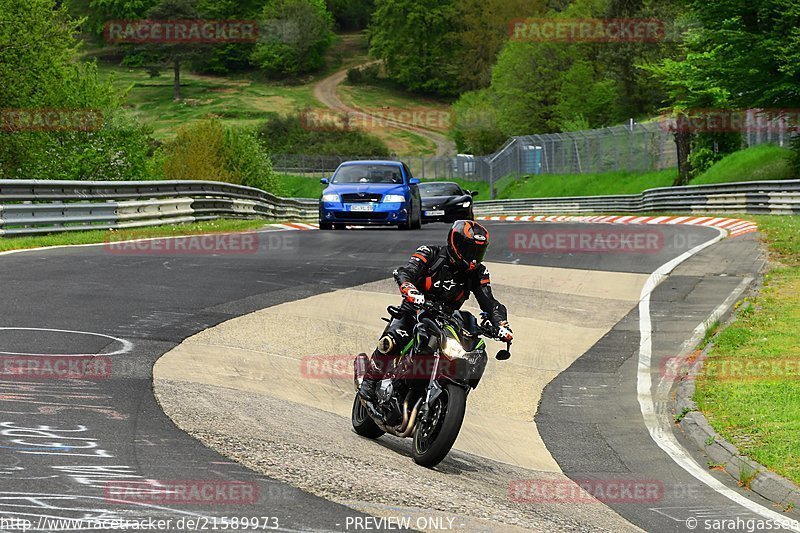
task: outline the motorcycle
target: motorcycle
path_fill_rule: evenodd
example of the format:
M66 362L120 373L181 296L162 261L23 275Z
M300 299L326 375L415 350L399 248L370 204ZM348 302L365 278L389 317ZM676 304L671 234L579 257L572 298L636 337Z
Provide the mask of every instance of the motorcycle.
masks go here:
M446 457L458 436L466 410L466 403L469 392L477 387L484 372L488 359L484 337L498 340L496 327L491 324L486 313L481 313L481 323L469 312L458 310L449 314L438 304L427 302L418 308L411 341L394 360L376 389L376 402L367 402L356 393L351 416L352 425L357 434L374 440L387 433L402 438L413 437L413 460L421 466L432 468ZM354 361L354 387L358 390L370 364L366 353L360 353ZM496 360L510 359L510 342L506 342L506 348L497 352ZM386 309L392 317L398 318L401 312L398 307L390 306Z

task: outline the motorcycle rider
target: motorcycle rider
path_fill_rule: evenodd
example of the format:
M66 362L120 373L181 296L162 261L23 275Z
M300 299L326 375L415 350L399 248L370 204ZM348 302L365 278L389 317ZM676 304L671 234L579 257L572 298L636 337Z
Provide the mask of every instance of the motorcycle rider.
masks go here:
M460 220L454 223L449 232L446 246L420 246L412 256L408 263L394 271L393 275L403 297L400 317L392 319L385 329L371 358L371 363L359 389L359 395L367 401L374 401L376 385L382 379L393 359L407 350L411 342L414 322L415 306L420 306L428 299L442 304L447 312L453 312L461 307L472 292L483 312L488 313L491 322L498 330L498 337L507 342L512 340L513 336L507 320L507 310L492 294L489 272L482 262L489 244L489 232L476 221Z

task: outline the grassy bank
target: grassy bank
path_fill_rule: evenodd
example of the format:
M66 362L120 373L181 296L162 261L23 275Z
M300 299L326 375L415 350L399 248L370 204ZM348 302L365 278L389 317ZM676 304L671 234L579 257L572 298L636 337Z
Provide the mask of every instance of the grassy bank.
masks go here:
M718 432L744 454L796 483L800 483L800 375L800 252L800 216L754 216L766 238L770 250L771 270L766 276L764 288L756 298L743 302L738 309L736 321L714 338L714 345L709 354L709 364L721 370L713 375L709 373L698 377L695 399L700 409ZM723 371L734 364L763 364L767 370L747 372L741 375Z
M113 231L105 230L84 231L37 236L11 237L0 239L0 252L12 250L56 246L101 243L118 241L123 235L125 239L147 238L180 235L219 233L252 230L265 226L268 222L264 220L244 220L222 219L221 220L200 222L187 224L177 224L142 228L117 230Z
M623 171L592 174L553 175L549 174L514 178L509 176L497 181L495 185L499 199L636 194L651 188L672 186L676 175L676 169L648 172L627 172ZM789 165L790 150L771 145L763 145L736 152L719 161L703 174L692 180L691 184L706 184L748 181L790 179L792 175ZM294 197L318 198L321 190L317 179L288 176L281 178ZM480 191L479 200L489 199L488 183L481 181L470 181L454 179L465 188Z

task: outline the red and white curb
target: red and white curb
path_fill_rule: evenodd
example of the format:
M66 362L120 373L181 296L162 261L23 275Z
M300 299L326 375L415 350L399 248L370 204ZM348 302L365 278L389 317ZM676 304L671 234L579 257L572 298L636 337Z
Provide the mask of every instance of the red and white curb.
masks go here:
M299 222L289 222L287 223L282 223L270 224L270 228L274 228L277 230L298 230L302 231L309 230L319 230L318 224L311 224Z
M717 228L725 230L731 238L758 231L757 224L751 221L729 218L686 216L563 216L546 215L536 216L510 216L493 216L475 217L479 220L528 222L554 222L612 224L682 225L705 226Z

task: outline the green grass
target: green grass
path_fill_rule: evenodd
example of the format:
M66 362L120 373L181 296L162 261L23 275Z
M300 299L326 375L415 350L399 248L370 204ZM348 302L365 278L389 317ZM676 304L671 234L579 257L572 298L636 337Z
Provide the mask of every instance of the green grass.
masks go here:
M704 173L692 180L691 184L705 184L740 181L775 180L788 179L792 177L789 162L790 150L773 145L759 145L729 155L714 165Z
M515 180L500 192L498 198L528 198L605 195L635 194L649 188L669 186L673 183L676 171L671 169L660 171L642 173L624 172L624 171L594 174L551 175L551 174L536 175Z
M313 95L312 85L289 86L277 84L243 76L236 78L205 76L183 73L181 88L182 101L174 102L171 71L164 71L158 78L152 78L142 69L129 69L101 63L99 69L104 78L113 77L115 86L124 89L130 88L125 103L144 122L153 127L155 138L166 139L174 136L179 127L189 122L210 118L220 118L231 124L253 126L276 114L285 115L319 105Z
M707 364L722 370L731 363L756 363L775 364L780 371L767 371L764 375L742 379L728 372L710 373L698 377L695 399L700 409L719 433L739 448L740 452L779 474L800 484L800 374L800 216L752 216L766 237L770 252L771 268L765 279L764 288L758 296L738 306L737 320L716 336Z
M48 235L0 238L0 251L67 245L103 243L109 241L114 236L123 235L127 238L145 238L178 235L230 232L251 230L263 227L269 222L265 219L257 220L221 219L221 220L182 224L176 224L143 228L114 230L95 230L52 234Z

